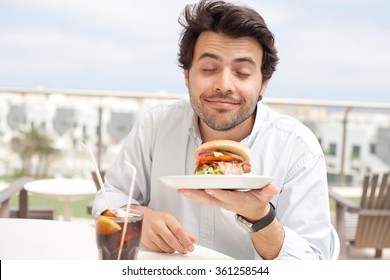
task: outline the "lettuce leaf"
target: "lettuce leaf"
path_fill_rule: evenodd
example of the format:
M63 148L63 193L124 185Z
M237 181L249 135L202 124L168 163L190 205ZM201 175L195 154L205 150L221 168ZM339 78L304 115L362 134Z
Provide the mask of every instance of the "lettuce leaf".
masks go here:
M195 175L208 175L206 174L213 175L219 175L223 174L220 169L214 169L210 167L204 167L202 170L196 171Z

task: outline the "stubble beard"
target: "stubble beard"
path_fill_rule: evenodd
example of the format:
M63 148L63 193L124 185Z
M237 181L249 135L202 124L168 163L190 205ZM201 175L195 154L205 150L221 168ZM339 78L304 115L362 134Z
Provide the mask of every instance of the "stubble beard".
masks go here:
M227 131L232 129L242 123L246 120L251 117L255 110L257 102L252 103L247 106L244 105L248 104L240 99L241 104L239 110L231 112L231 110L221 109L214 110L211 112L212 109L205 109L202 103L207 101L203 100L206 98L212 98L217 97L222 99L226 98L226 99L231 101L233 99L227 94L219 93L207 94L203 94L197 98L192 95L190 89L190 99L193 109L200 119L202 121L208 126L212 129L218 131Z

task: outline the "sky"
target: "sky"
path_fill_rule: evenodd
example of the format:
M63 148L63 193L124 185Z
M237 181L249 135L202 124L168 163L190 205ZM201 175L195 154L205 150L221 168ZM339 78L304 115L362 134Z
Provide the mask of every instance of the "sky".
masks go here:
M197 1L169 0L134 1L130 0L0 0L0 87L13 87L129 91L134 92L162 92L187 94L182 71L177 64L178 43L181 29L178 19L185 5ZM264 97L379 102L390 102L390 0L284 0L278 1L242 0L231 2L244 4L253 8L262 15L275 37L280 60L276 71L269 84Z

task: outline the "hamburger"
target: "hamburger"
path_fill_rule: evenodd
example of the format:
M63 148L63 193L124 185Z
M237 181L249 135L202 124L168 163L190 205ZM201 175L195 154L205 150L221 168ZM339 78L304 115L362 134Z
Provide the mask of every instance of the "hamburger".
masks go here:
M228 140L215 140L204 143L197 148L195 152L196 167L195 174L198 175L204 175L208 174L215 175L240 175L252 172L251 171L251 166L250 162L251 158L251 154L249 148L239 142Z

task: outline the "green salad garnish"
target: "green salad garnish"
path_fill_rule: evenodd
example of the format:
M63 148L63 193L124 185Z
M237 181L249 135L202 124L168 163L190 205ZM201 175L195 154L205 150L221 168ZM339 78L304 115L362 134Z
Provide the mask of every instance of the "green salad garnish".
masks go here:
M214 169L210 167L205 167L201 170L196 172L195 174L198 175L204 175L208 174L213 175L219 175L224 174L218 169Z

